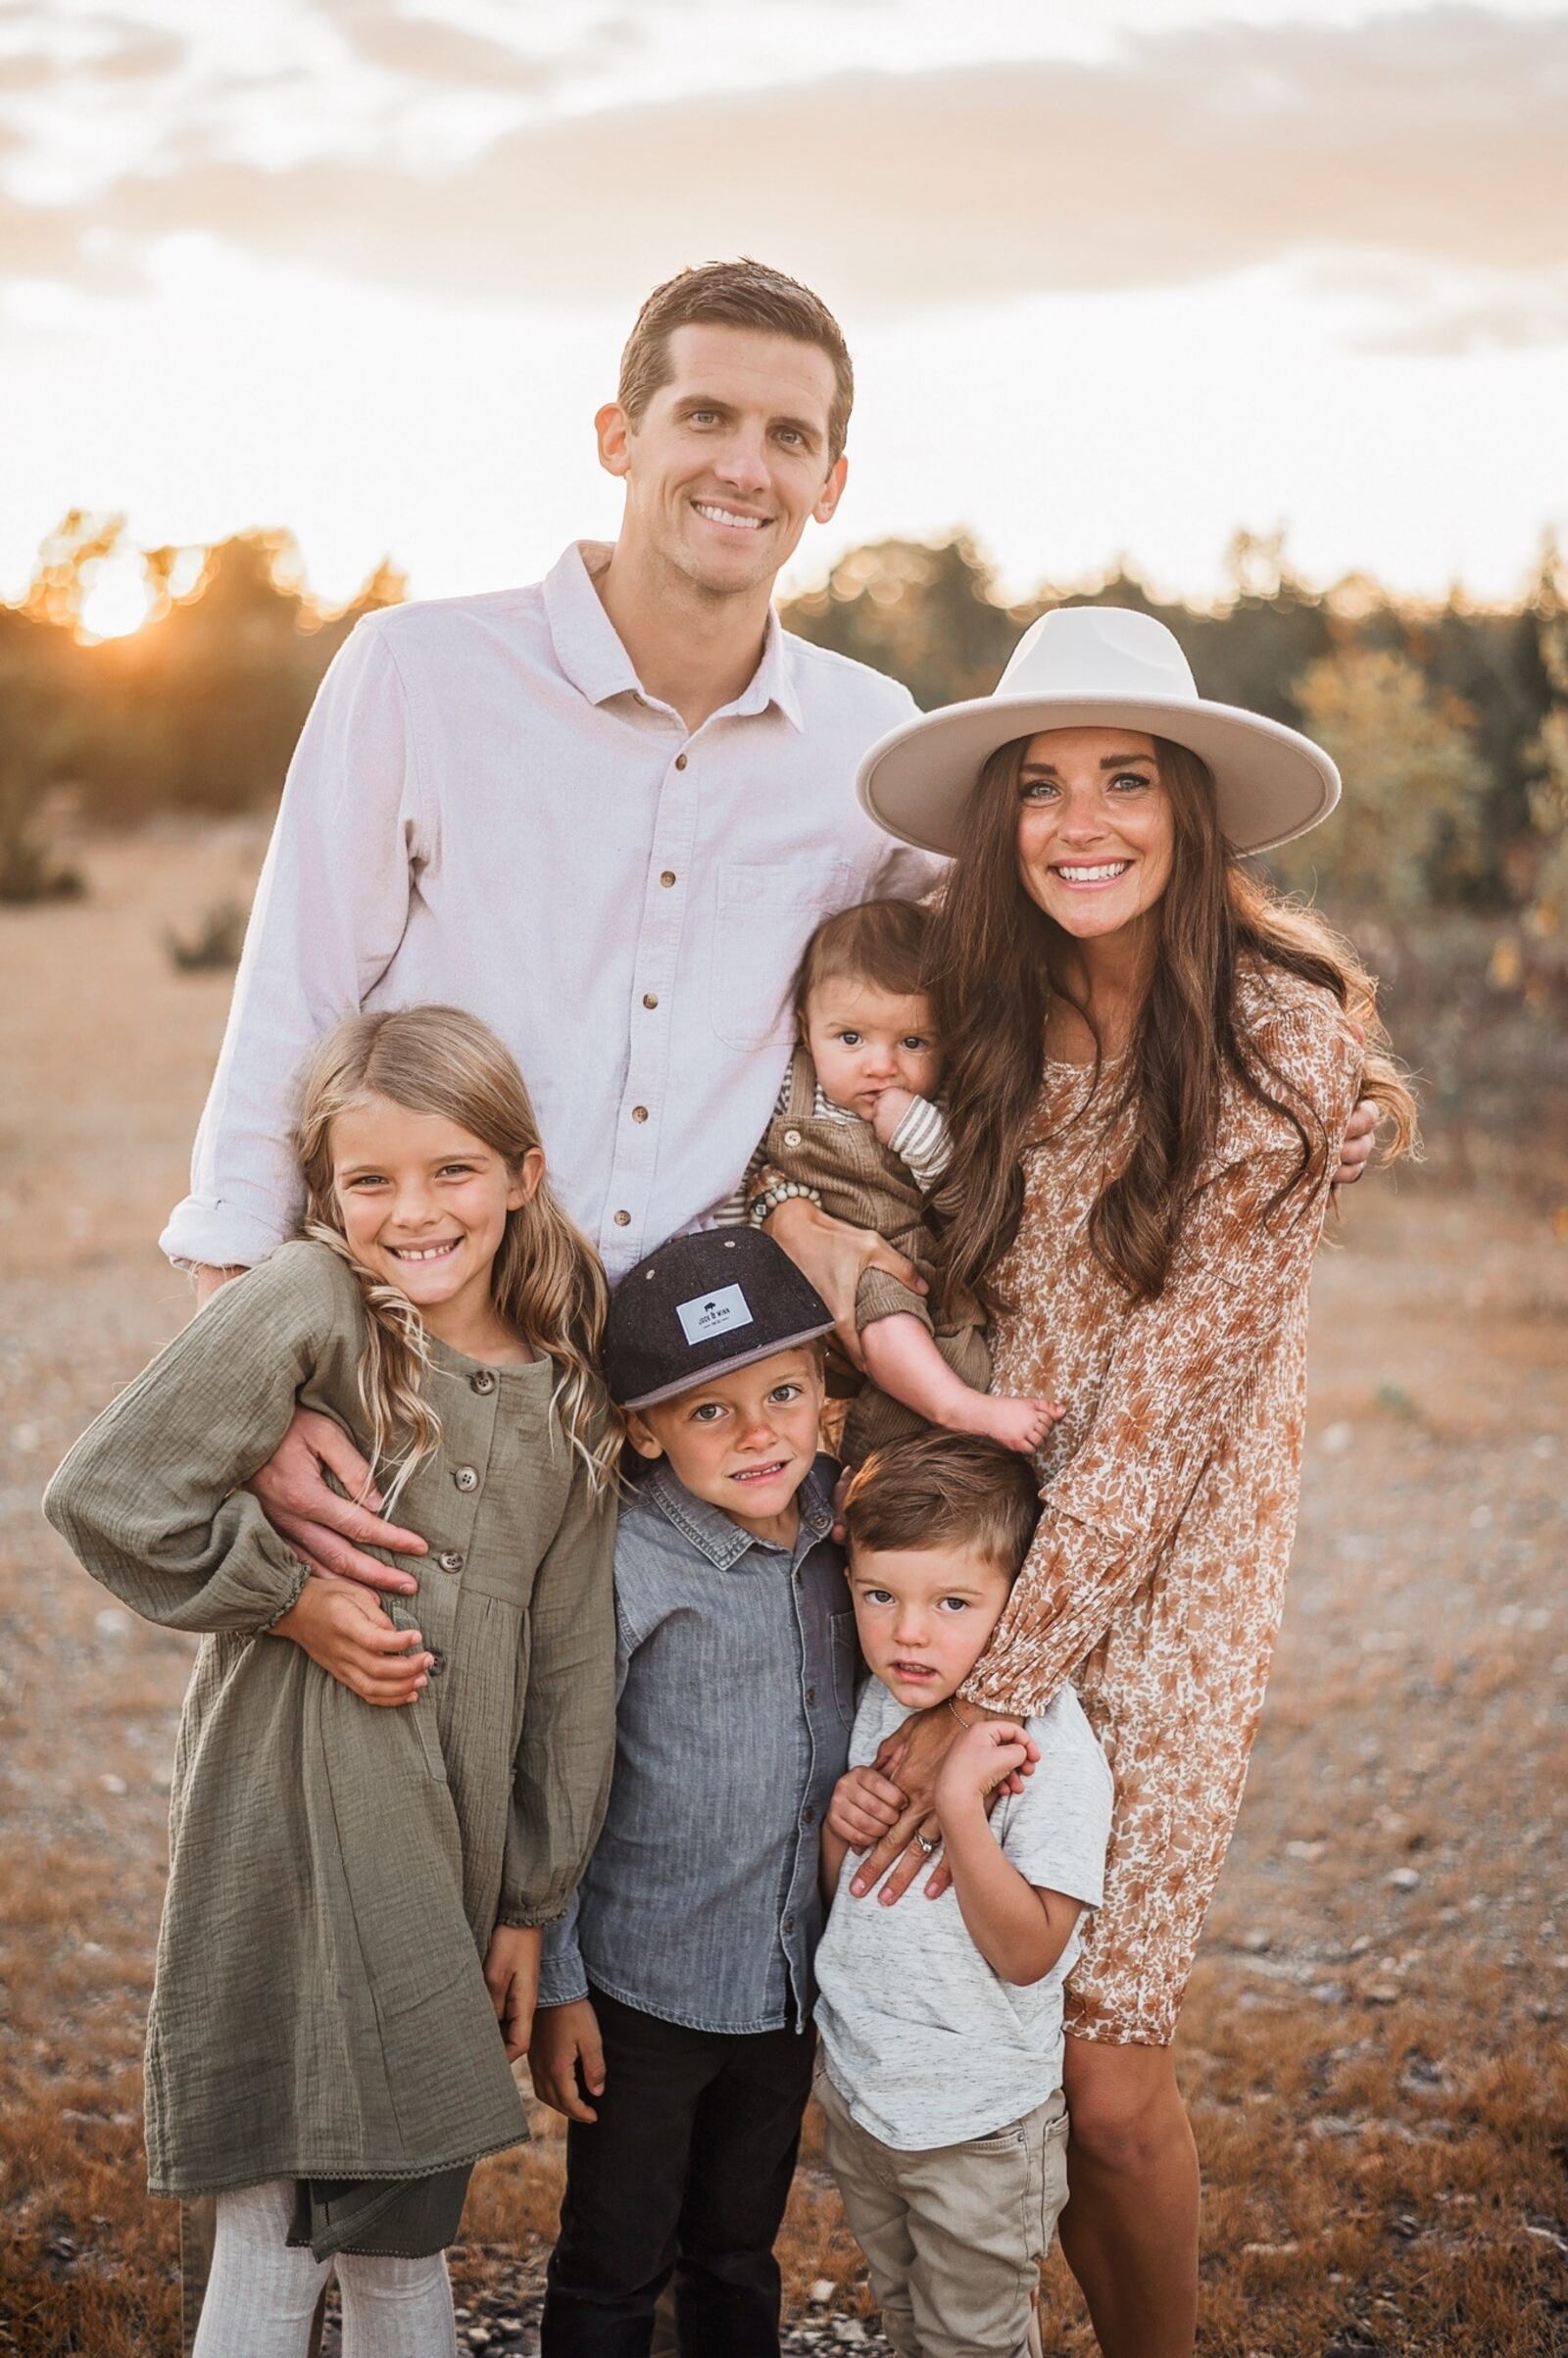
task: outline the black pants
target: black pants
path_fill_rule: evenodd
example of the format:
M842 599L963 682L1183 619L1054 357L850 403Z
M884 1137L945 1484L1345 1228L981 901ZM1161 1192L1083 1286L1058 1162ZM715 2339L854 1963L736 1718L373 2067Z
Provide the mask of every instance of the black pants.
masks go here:
M674 2270L677 2328L682 2358L778 2358L780 2276L771 2250L784 2211L810 2085L814 2039L792 2030L746 2035L710 2034L664 2023L595 1991L591 1994L603 2038L607 2082L595 2125L571 2123L567 2137L567 2176L559 2239L549 2264L541 2341L541 2358L647 2358L658 2295Z

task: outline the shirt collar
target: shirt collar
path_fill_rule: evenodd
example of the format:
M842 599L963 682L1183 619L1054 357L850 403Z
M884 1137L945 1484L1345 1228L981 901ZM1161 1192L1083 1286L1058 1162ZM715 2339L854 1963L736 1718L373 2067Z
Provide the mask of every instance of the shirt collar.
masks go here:
M790 1553L792 1566L830 1533L833 1520L831 1502L831 1461L819 1456L798 1495L800 1527L793 1551L755 1538L718 1507L694 1496L679 1482L663 1459L656 1463L639 1489L717 1570L732 1570L753 1547L774 1554Z
M610 544L589 541L569 544L543 583L546 613L557 663L564 676L591 703L599 706L623 693L646 696L631 661L601 601L592 576L610 560ZM761 658L749 685L725 711L730 716L755 716L775 705L798 732L804 727L789 640L775 610L770 608Z

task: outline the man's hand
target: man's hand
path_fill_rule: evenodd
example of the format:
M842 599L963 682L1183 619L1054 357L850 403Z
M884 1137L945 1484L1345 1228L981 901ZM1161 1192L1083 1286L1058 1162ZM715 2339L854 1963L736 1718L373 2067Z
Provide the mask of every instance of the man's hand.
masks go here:
M420 1632L396 1628L379 1604L357 1584L312 1574L292 1608L272 1625L269 1635L291 1640L331 1676L370 1704L395 1707L415 1700L427 1685L432 1656L424 1650Z
M897 1823L905 1808L905 1793L871 1766L851 1769L836 1783L825 1818L826 1830L858 1851L871 1846Z
M879 1903L894 1904L930 1863L942 1832L934 1808L936 1783L951 1748L965 1730L945 1702L909 1716L879 1748L875 1764L879 1772L899 1789L906 1802L898 1820L861 1862L849 1886L852 1896L859 1899L880 1883ZM1032 1740L1025 1739L1027 1758L998 1782L987 1803L989 1809L1004 1791L1021 1792L1020 1776L1031 1773L1040 1751ZM939 1861L924 1888L927 1897L937 1898L948 1889L952 1876ZM1004 1713L989 1713L972 1704L963 1705L966 1718L1017 1723Z
M593 2124L599 2116L584 2098L602 2096L607 2082L601 2035L592 2004L587 1998L553 2007L539 2006L535 2012L528 2060L535 2095L569 2120Z
M543 1940L542 1928L497 1926L492 1934L482 1972L493 2002L509 2064L528 2052L535 2014Z
M885 1269L917 1294L927 1293L927 1286L909 1261L871 1230L860 1229L829 1217L804 1198L788 1199L773 1211L766 1225L771 1234L819 1293L835 1320L837 1341L854 1365L863 1370L864 1362L855 1319L855 1304L860 1277L870 1266Z
M311 1569L404 1595L416 1593L418 1585L412 1573L384 1565L361 1550L373 1544L399 1554L425 1554L426 1541L407 1529L382 1521L372 1509L381 1506L380 1495L368 1488L370 1469L359 1450L329 1416L300 1408L271 1457L244 1485L260 1503L269 1522ZM327 1486L321 1467L330 1470L350 1496L342 1497Z
M890 1148L896 1131L914 1101L913 1092L896 1085L883 1091L877 1100L870 1118L874 1133L880 1143Z
M1353 1184L1361 1178L1374 1150L1378 1108L1372 1101L1361 1099L1355 1105L1346 1131L1340 1161L1330 1184L1335 1190Z

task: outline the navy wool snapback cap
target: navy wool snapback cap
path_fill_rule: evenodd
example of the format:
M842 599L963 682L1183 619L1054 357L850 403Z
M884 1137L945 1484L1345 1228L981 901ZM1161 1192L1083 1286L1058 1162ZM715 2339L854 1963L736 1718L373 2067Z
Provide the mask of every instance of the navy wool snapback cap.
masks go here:
M830 1332L834 1323L822 1299L789 1257L761 1229L749 1225L675 1236L622 1278L612 1295L603 1343L604 1373L612 1396L623 1408L640 1408L678 1395L708 1378L729 1372Z

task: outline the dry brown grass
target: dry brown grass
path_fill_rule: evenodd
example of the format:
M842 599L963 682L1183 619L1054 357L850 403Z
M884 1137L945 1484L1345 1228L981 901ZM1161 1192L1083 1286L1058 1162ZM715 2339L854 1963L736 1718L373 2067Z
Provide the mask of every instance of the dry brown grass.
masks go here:
M1245 1812L1183 2020L1182 2064L1205 2172L1202 2349L1223 2358L1534 2357L1568 2348L1568 2071L1562 2039L1568 1926L1562 1809L1568 1628L1560 1574L1568 1428L1568 1250L1544 1208L1410 1182L1365 1190L1319 1270L1307 1489L1284 1640ZM0 1753L8 1838L0 1851L0 2106L4 2113L0 2345L32 2358L162 2358L176 2345L176 2234L172 2209L144 2197L138 2048L160 1895L169 1762L189 1646L131 1621L71 1565L35 1513L41 1481L84 1421L186 1315L187 1298L149 1242L173 1195L226 1004L227 977L175 977L159 949L160 928L244 883L259 842L243 830L200 840L150 836L92 856L93 900L0 918L0 1036L11 1090L0 1104ZM543 2114L538 2143L478 2171L456 2274L461 2295L535 2279L560 2194L561 2137ZM809 2128L782 2250L792 2311L819 2276L863 2307L860 2275ZM1049 2269L1047 2317L1059 2350L1093 2348L1060 2257Z

